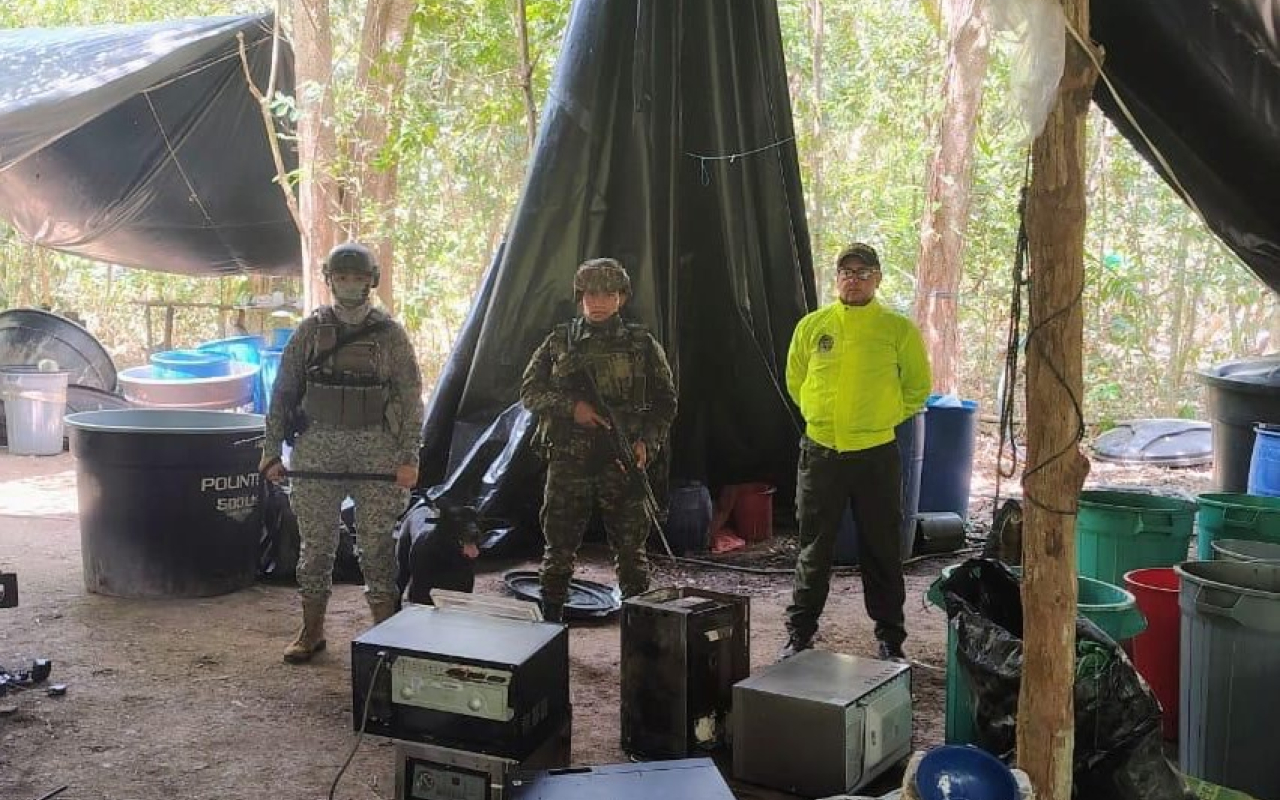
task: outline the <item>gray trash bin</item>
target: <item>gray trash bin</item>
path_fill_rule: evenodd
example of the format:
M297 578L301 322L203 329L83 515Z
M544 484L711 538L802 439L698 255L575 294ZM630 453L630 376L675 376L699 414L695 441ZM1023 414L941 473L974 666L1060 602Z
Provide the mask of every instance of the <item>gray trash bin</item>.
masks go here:
M1280 717L1280 588L1280 564L1216 561L1185 563L1176 568L1182 579L1179 601L1181 617L1179 760L1184 773L1261 798L1280 798L1280 770L1276 766L1277 754L1273 726Z

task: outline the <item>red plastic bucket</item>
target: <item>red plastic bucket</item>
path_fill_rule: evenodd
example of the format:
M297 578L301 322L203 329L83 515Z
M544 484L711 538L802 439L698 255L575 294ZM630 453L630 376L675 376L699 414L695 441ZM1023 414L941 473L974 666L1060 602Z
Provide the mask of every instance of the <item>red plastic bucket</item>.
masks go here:
M1134 595L1138 607L1149 621L1146 630L1133 639L1133 661L1138 671L1151 687L1163 709L1162 724L1164 739L1177 740L1179 699L1179 681L1180 615L1178 603L1180 580L1174 569L1169 567L1132 570L1124 575L1125 587Z
M749 483L736 486L736 492L731 514L734 522L734 527L742 538L748 542L757 542L771 538L772 532L774 486L766 483Z

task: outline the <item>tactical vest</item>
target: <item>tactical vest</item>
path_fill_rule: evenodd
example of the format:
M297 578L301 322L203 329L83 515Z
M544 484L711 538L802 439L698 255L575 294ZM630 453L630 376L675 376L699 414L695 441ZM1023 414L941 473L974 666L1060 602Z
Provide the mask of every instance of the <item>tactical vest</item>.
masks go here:
M603 401L613 412L619 424L630 438L638 433L642 415L651 410L649 391L649 337L644 326L627 324L621 334L604 338L604 344L582 338L584 322L580 319L555 327L550 343L551 379L570 396L584 398L582 369L590 370ZM591 431L576 426L571 420L544 418L540 423L538 437L545 446L567 450L578 456L585 456L594 448L587 443L599 437Z
M383 426L390 396L388 386L379 375L380 347L373 335L352 339L333 350L344 329L331 308L325 307L316 311L319 322L307 358L308 368L302 406L308 419L330 426L345 429L362 429ZM362 325L368 327L386 318L374 310ZM319 355L332 350L331 354L316 362Z

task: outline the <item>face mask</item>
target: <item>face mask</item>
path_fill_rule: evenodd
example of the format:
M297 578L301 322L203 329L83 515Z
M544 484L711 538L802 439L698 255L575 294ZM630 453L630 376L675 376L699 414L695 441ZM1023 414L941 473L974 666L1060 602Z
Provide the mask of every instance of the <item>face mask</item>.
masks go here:
M353 285L348 283L340 284L332 281L330 288L336 301L340 305L352 308L362 305L368 300L371 286L367 283Z

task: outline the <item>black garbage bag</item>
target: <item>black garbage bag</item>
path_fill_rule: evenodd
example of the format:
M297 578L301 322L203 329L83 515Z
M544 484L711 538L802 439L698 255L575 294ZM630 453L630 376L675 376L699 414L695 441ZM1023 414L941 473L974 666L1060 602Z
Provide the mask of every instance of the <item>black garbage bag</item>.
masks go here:
M1181 800L1192 797L1181 778L1163 754L1161 743L1161 713L1158 701L1120 646L1087 618L1076 617L1074 797L1084 800ZM1016 745L1017 706L1023 659L1023 617L1018 577L1004 565L993 560L973 559L957 567L940 587L949 619L956 631L957 662L968 678L974 694L974 712L979 746L1010 761Z
M410 603L432 604L431 591L435 588L472 593L475 583L475 562L462 553L465 544L478 544L482 536L478 513L474 507L455 503L443 497L432 500L418 496L414 500L396 528L399 589Z
M259 551L259 578L266 581L289 583L295 582L301 544L297 519L292 509L288 490L279 485L263 480L264 489L260 501L263 509ZM337 527L338 542L333 573L333 582L338 583L364 584L356 548L354 506L349 503L344 503L339 516Z

